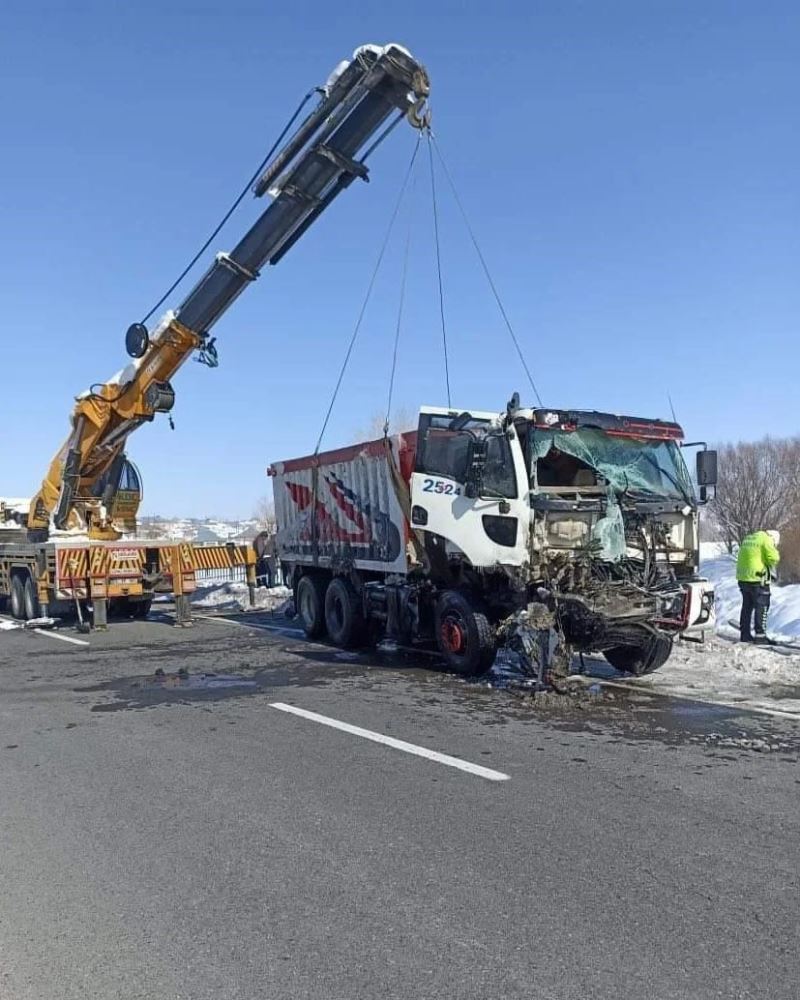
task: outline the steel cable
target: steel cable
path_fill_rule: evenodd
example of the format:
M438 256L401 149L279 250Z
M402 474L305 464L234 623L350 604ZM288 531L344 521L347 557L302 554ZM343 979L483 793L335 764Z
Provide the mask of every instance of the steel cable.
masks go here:
M314 94L319 92L319 88L314 88L306 94L270 149L259 165L253 175L217 226L180 275L144 317L141 322L145 324L182 282L208 248L246 196L278 148L306 104Z
M420 140L419 136L415 146L392 213L358 316L337 380L322 426L316 445L314 455L318 454L334 406L360 330L374 286L379 271L412 173L419 148Z
M539 405L544 405L524 356L487 264L458 193L454 182L435 137L431 133L431 139L456 202L493 294L534 394Z

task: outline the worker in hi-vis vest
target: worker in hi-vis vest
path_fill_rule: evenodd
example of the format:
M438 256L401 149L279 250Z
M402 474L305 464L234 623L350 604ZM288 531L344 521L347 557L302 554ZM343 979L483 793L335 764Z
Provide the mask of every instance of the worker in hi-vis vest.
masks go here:
M765 635L770 602L770 581L774 568L778 565L780 558L778 547L780 543L780 533L775 529L750 533L741 541L737 561L737 579L742 596L742 607L740 617L740 641L771 644L775 642ZM751 626L753 619L755 628L753 633Z

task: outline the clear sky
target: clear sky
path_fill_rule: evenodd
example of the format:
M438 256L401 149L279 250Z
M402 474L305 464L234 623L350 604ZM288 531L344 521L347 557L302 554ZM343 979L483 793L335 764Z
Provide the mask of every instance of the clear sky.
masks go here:
M0 495L30 495L65 436L73 395L123 366L123 331L151 307L214 227L302 96L360 43L399 41L428 65L436 133L546 403L669 417L668 393L689 436L719 440L797 434L800 367L800 7L792 2L618 0L375 4L226 2L44 3L4 4L0 16L0 225L0 306ZM176 376L175 432L162 417L133 435L128 449L145 478L146 512L247 516L267 489L267 462L312 450L415 137L407 126L396 131L373 158L371 184L353 184L283 260L237 301L216 328L222 364L215 372L190 362ZM455 209L440 180L442 241L454 406L500 410L514 389L531 394ZM415 188L408 298L394 398L406 410L445 401L427 175L421 170ZM405 220L376 291L325 443L342 444L385 407ZM249 198L212 248L230 250L264 205Z

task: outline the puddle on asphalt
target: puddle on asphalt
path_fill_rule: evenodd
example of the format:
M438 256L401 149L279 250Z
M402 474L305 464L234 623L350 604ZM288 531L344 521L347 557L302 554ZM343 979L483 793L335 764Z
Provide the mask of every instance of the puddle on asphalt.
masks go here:
M264 690L274 694L282 688L322 687L341 680L356 685L360 692L381 689L381 698L419 706L420 711L430 711L432 695L452 698L452 712L460 710L485 725L535 724L563 731L579 732L610 742L658 742L667 746L693 745L722 760L721 751L781 753L783 759L800 754L800 726L790 720L774 720L747 710L664 696L644 689L607 688L589 678L577 678L567 694L535 693L528 678L501 663L488 675L471 681L443 672L437 659L414 650L389 648L351 653L295 640L291 646L272 648L278 664L247 663L244 659L235 664L240 672L197 672L159 670L150 675L124 678L77 690L81 693L100 693L113 698L92 705L92 713L156 707L165 704L189 704L250 697ZM162 661L175 656L174 651L165 650ZM400 677L409 683L398 687L394 682ZM439 699L436 710L447 710Z
M671 708L671 715L677 718L688 717L695 717L704 719L721 718L727 718L737 714L737 710L730 707L704 703L682 702L678 702Z
M77 690L85 692L108 692L116 695L117 701L97 704L92 707L91 712L110 712L133 708L149 707L157 704L189 702L195 700L217 700L226 696L246 694L259 690L258 679L232 674L200 673L194 674L184 671L171 673L159 670L149 676L124 679Z
M768 687L769 699L778 701L785 700L800 701L800 686L796 685L782 684L770 684Z
M167 674L162 671L158 671L152 677L143 679L138 685L132 681L132 687L150 688L157 690L169 690L214 691L232 688L256 688L258 685L256 680L235 675L210 673L192 674L180 671L176 674Z
M529 678L502 662L484 677L473 680L455 680L462 703L485 723L505 725L526 720L540 722L562 732L581 733L612 743L659 743L674 749L680 746L694 746L719 760L733 760L732 752L779 753L782 759L797 763L800 752L800 726L795 721L774 719L743 707L727 706L666 696L643 688L609 688L593 681L595 672L583 677L573 674L566 693L536 692Z
M74 689L77 694L103 694L113 696L114 700L98 702L91 707L91 712L106 713L132 709L150 708L166 704L187 704L218 701L249 696L267 690L272 692L285 687L317 687L326 685L339 678L352 677L352 668L347 664L339 664L329 655L324 659L305 657L300 658L294 653L296 662L272 666L258 667L247 673L170 671L160 669L149 675L120 678L94 685Z

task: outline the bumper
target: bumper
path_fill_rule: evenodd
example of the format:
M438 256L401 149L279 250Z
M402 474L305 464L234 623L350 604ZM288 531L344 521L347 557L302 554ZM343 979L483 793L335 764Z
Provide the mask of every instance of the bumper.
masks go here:
M716 621L714 591L713 584L706 580L697 580L683 585L687 595L686 599L685 626L680 632L685 635L699 635L708 630L714 631Z

